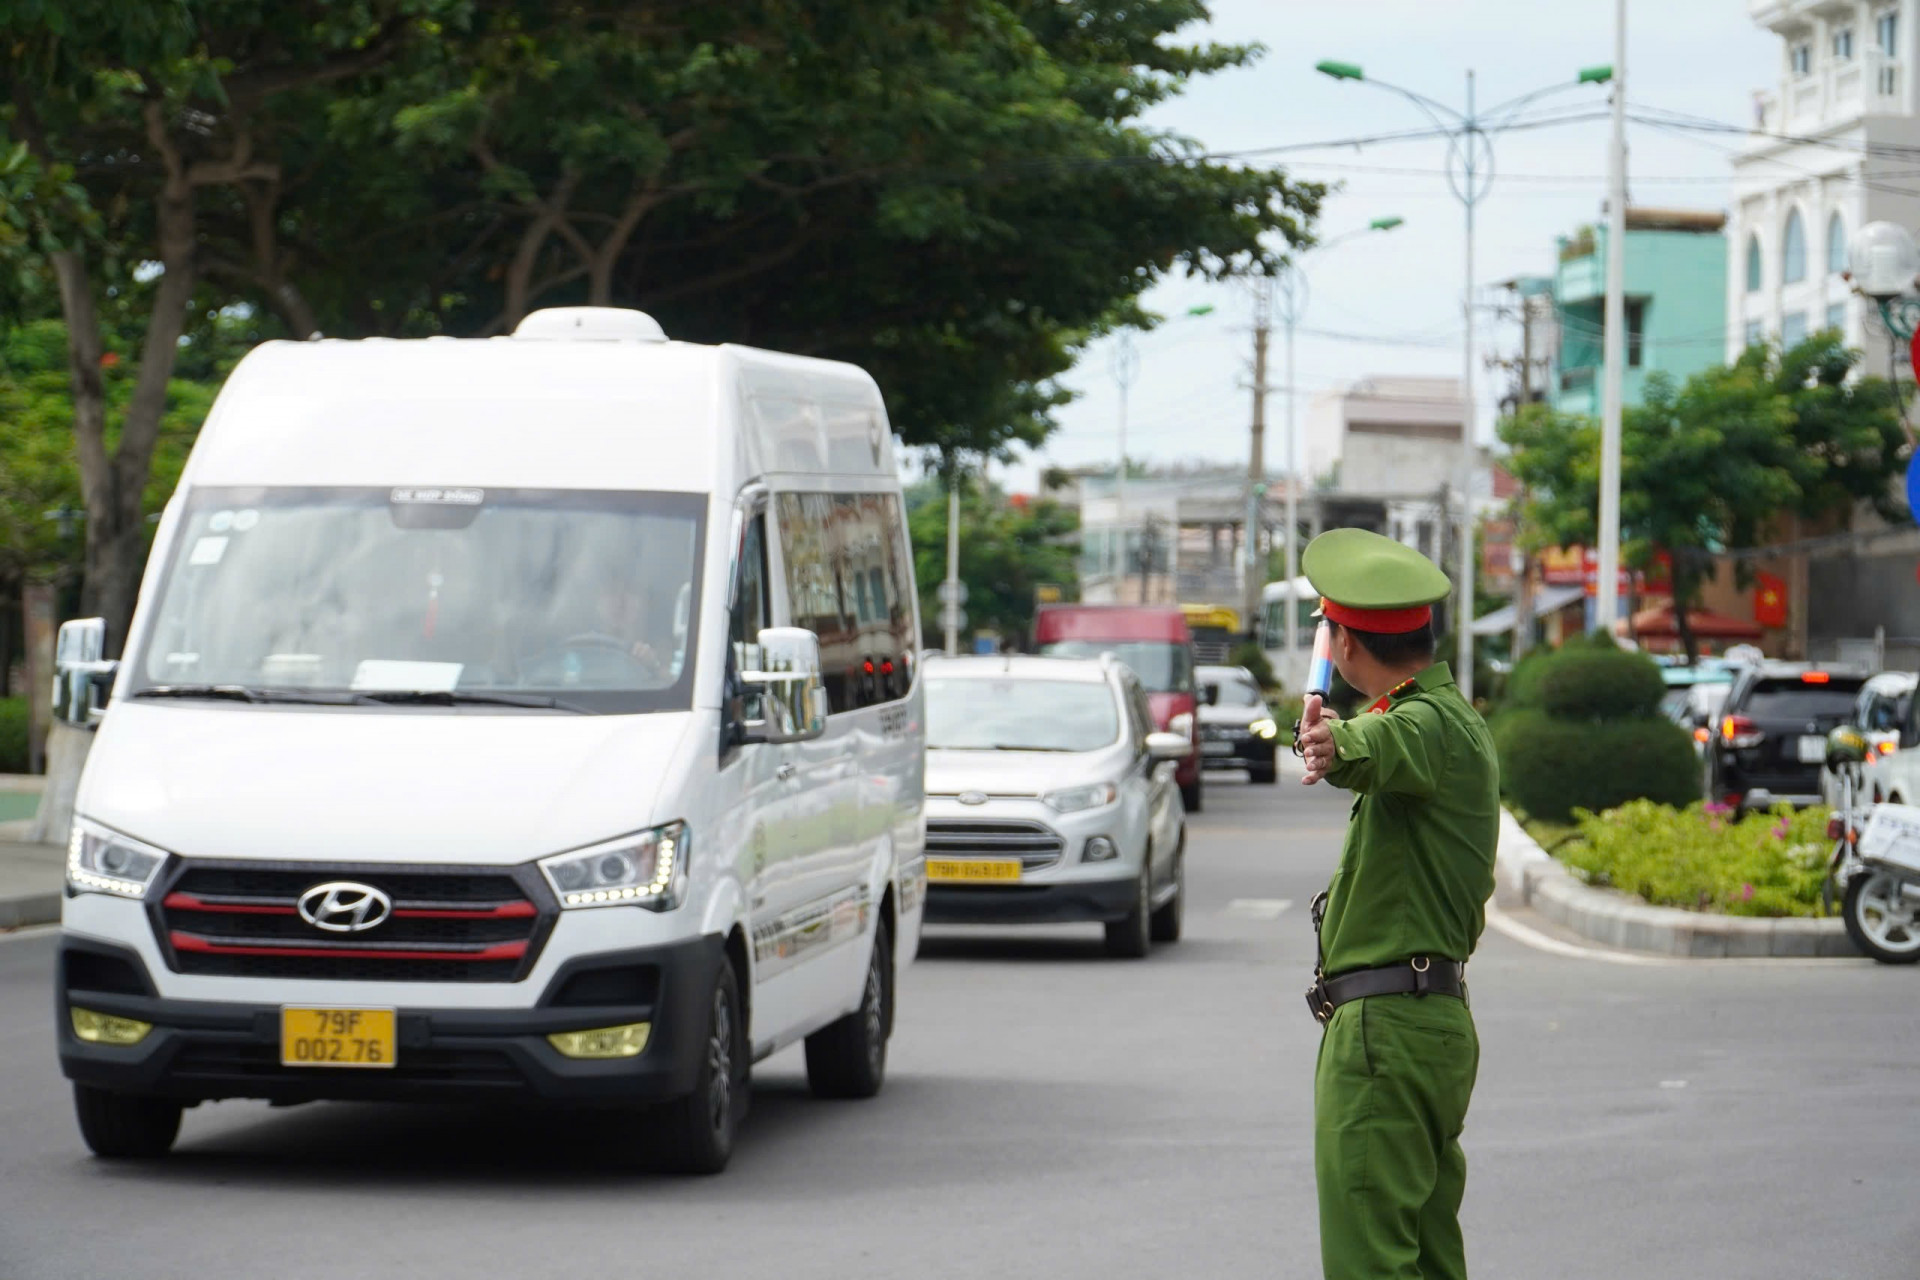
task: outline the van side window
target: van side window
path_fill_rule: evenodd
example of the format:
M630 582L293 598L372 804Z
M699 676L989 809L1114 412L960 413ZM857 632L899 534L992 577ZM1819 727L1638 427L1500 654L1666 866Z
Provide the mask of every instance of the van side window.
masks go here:
M870 706L904 697L910 686L914 631L911 571L905 558L899 500L891 494L780 494L777 510L794 625L814 631L820 642L823 679L832 713Z
M771 625L766 555L765 514L756 514L748 522L743 535L739 563L737 567L735 608L731 619L731 639L736 646L757 643L759 632Z
M823 681L831 714L845 711L857 706L849 680L855 649L855 625L843 589L844 556L840 552L839 512L833 495L814 493L784 493L777 496L777 513L792 625L814 632L819 642Z

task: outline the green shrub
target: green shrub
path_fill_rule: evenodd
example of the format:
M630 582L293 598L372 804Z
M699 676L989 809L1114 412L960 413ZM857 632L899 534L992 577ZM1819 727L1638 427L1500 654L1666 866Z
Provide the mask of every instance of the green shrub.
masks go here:
M1538 688L1539 704L1552 716L1578 720L1623 719L1655 715L1666 689L1657 665L1644 654L1607 646L1603 648L1585 646L1564 648L1543 665Z
M1519 709L1496 718L1492 732L1501 767L1503 791L1532 817L1552 822L1566 822L1576 808L1599 812L1640 798L1681 807L1700 797L1699 768L1690 734L1662 717L1646 716L1618 720L1578 721L1555 717L1539 709Z
M26 773L28 766L28 703L25 697L0 699L0 773Z
M1237 643L1230 649L1227 665L1244 667L1254 678L1263 690L1276 691L1280 689L1280 683L1259 643L1250 640Z
M1599 814L1583 811L1576 815L1580 838L1564 843L1557 855L1590 882L1622 889L1655 904L1749 916L1804 916L1818 913L1829 848L1825 838L1826 810L1817 807L1796 813L1783 804L1770 814L1753 814L1735 823L1720 808L1696 803L1678 810L1640 799Z
M1500 704L1503 710L1540 706L1540 686L1550 663L1557 651L1543 648L1530 650L1520 658L1502 682Z

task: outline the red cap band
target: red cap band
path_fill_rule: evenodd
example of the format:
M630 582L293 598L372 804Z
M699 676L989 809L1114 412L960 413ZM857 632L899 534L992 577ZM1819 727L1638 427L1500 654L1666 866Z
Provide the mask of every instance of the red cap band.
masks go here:
M1321 613L1330 620L1355 629L1378 634L1405 634L1431 622L1432 610L1430 605L1391 610L1352 608L1322 597Z

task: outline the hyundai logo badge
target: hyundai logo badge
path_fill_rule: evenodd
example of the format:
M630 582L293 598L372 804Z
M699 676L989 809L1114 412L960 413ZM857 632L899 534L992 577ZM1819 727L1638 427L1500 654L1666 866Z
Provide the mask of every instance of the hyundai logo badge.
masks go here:
M300 896L297 906L300 917L315 928L331 932L361 932L381 924L391 914L392 904L387 894L375 887L353 882L328 882L311 887Z

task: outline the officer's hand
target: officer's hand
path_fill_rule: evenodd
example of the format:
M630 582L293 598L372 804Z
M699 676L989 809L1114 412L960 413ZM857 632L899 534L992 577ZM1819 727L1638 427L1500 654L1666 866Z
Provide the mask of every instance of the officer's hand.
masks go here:
M1330 723L1340 718L1333 710L1325 709L1320 712L1319 719L1310 726L1302 726L1299 744L1306 764L1305 785L1312 785L1325 777L1335 762L1336 754Z

